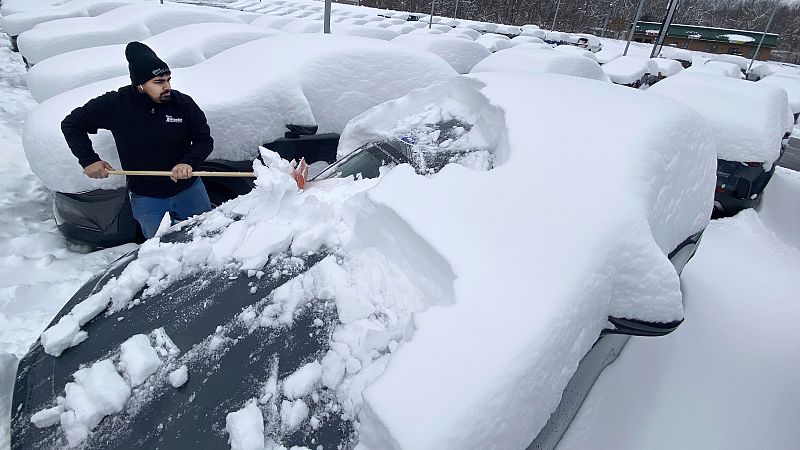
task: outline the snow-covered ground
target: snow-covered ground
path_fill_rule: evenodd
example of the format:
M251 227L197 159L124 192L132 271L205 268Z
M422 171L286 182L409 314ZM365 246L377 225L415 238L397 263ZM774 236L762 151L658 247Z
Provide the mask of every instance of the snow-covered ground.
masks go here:
M24 154L21 139L22 124L27 113L36 104L25 87L24 76L25 70L19 54L10 52L10 44L5 34L0 39L0 356L3 352L22 357L54 316L84 282L111 262L135 246L131 245L90 253L88 249L69 245L57 230L52 211L51 194L32 173ZM9 392L11 380L3 379L0 388L0 448L5 448L9 426Z

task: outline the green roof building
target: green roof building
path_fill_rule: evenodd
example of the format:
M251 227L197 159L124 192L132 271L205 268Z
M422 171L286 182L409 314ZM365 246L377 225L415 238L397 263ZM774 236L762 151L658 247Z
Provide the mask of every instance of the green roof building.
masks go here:
M669 28L663 46L668 46L710 53L739 55L748 58L752 57L762 37L762 32L678 24L672 24ZM655 42L662 24L655 22L648 22L638 21L634 33L634 40L638 42L651 43ZM778 34L766 33L762 47L756 59L761 60L767 60L771 52L778 44Z

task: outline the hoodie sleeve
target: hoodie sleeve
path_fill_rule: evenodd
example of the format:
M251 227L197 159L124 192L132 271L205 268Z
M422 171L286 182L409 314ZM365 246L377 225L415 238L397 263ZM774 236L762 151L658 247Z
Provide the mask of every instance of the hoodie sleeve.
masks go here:
M186 100L187 114L191 144L188 152L179 162L191 165L195 171L213 150L213 139L210 134L210 129L207 123L206 116L192 98L187 95L183 94L183 96Z
M110 129L112 116L119 93L112 91L91 100L84 105L75 109L61 121L61 130L70 149L77 158L81 166L85 167L101 159L93 149L89 134L96 134L99 129Z

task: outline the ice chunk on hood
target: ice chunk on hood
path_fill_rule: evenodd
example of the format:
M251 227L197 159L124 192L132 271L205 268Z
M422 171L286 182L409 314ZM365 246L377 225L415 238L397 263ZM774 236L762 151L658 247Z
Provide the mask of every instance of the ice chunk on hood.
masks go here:
M117 44L80 49L60 54L47 59L32 67L26 77L26 83L34 98L39 102L77 87L103 80L128 74L128 63L125 57L125 44ZM169 30L142 41L148 46L172 69L193 66L229 48L257 39L282 34L280 31L234 23L201 23L187 25Z
M486 173L450 164L433 177L422 177L403 165L384 175L379 184L367 192L367 197L401 219L450 264L454 275L455 304L416 313L414 337L394 351L384 374L365 390L361 421L361 442L371 448L525 448L548 419L575 367L600 333L609 315L656 321L678 320L683 316L679 278L666 255L686 238L705 227L712 204L715 176L715 140L699 115L685 106L622 87L581 78L514 72L491 72L460 78L428 91L450 91L452 96L500 109L504 120L497 124L499 164ZM354 146L368 139L370 127L390 133L391 114L397 119L425 102L425 95L415 92L406 97L368 111L349 124L342 136L342 146ZM577 111L594 119L583 122L580 134L562 119ZM601 190L584 183L602 177ZM586 203L587 188L598 194ZM629 115L634 109L653 113ZM450 100L444 93L438 103ZM624 125L617 118L626 115Z
M571 54L540 49L520 48L531 44L522 44L510 49L497 52L478 63L471 71L473 73L503 71L517 71L560 74L605 81L609 80L608 76L597 63L586 57Z
M258 146L283 137L287 124L318 125L318 133L340 132L349 120L372 106L401 96L411 90L450 78L457 75L448 64L434 55L409 49L374 39L316 34L275 36L246 43L220 53L198 65L173 71L173 88L191 95L206 114L216 145L210 159L251 160L257 156ZM125 181L118 179L94 180L83 175L61 132L60 123L70 111L96 96L130 82L126 76L95 83L58 95L37 106L27 118L23 138L26 154L33 170L50 189L63 192L79 192L92 189L122 187ZM102 130L93 140L93 146L100 156L115 167L120 165L111 134Z
M678 75L670 77L655 84L648 90L648 94L655 94L676 100L694 109L701 114L713 129L718 145L718 158L730 161L759 162L771 164L779 158L781 144L781 140L786 132L791 129L792 117L785 91L766 84L702 74L690 74L688 70Z
M122 44L131 41L144 39L172 28L194 23L221 22L244 23L233 15L209 8L171 3L167 4L143 3L120 7L95 17L80 17L55 20L37 25L34 29L22 33L18 38L18 47L29 63L34 64L52 56L74 50L96 46L114 44Z

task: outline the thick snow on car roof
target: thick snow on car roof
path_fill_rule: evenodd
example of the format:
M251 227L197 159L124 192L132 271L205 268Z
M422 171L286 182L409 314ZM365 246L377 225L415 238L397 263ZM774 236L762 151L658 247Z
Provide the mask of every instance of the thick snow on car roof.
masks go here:
M287 34L249 42L222 52L195 66L174 70L172 87L191 96L206 113L216 147L210 157L235 160L250 160L256 157L258 146L283 137L287 124L319 125L319 133L340 132L351 118L377 104L403 95L412 89L423 87L457 75L446 62L432 54L404 48L380 40L356 37L315 34ZM33 110L26 120L23 140L27 156L33 170L50 189L63 192L79 192L92 189L125 186L122 179L93 180L82 174L61 133L60 123L69 112L92 98L130 83L128 76L90 84L48 99ZM94 148L102 158L118 168L119 162L111 134L103 130L93 137Z
M546 49L535 49L527 48L528 44L521 44L510 49L503 50L495 53L480 62L472 69L472 73L503 71L518 71L569 75L603 81L609 81L608 75L602 69L597 62L585 57L567 53L551 51Z
M31 29L37 24L52 20L73 17L78 17L95 16L119 7L142 1L143 0L75 0L67 3L63 5L47 7L39 9L34 9L9 15L4 15L0 18L3 30L11 36L16 36L23 32Z
M125 48L127 44L110 45L81 49L59 54L40 62L31 68L26 77L26 82L33 97L39 102L77 87L94 82L128 74L128 63L125 57ZM235 46L257 39L283 34L283 32L239 23L201 23L187 25L169 30L142 41L154 50L159 57L168 64L171 69L193 66L216 54Z
M455 71L461 74L467 73L479 62L492 54L486 47L474 41L447 35L432 35L412 34L410 35L402 35L392 40L392 43L409 48L413 48L428 51L440 57L453 67Z
M370 220L397 216L443 258L454 275L454 302L416 312L414 336L395 351L383 375L365 390L360 430L362 443L371 448L525 448L548 419L578 363L597 338L609 315L656 321L679 320L683 315L679 277L665 256L688 236L705 228L712 204L715 175L715 140L699 115L682 105L612 84L556 75L496 71L453 80L446 89L472 90L473 102L501 109L503 120L494 127L503 134L497 149L498 165L486 173L451 164L432 177L421 177L403 165L386 174L366 196L381 207ZM385 124L424 109L429 101L445 106L450 99L436 99L443 86L434 86L377 107L358 117L346 128L339 146L353 147L375 138L367 131L389 129ZM576 134L570 121L562 120L578 111L590 118ZM597 193L589 203L585 201L587 188ZM579 180L598 180L594 188ZM649 111L631 116L630 111Z
M727 161L760 162L771 164L777 160L780 154L781 140L787 130L791 130L792 119L786 92L776 87L732 78L703 74L692 74L687 70L679 74L660 81L648 89L648 93L669 97L691 107L701 114L713 129L718 143L718 157Z
M740 68L737 64L720 61L704 61L695 59L692 64L687 70L687 73L696 73L717 75L736 79L740 79L744 78Z
M554 50L565 53L572 54L585 57L597 62L597 58L594 53L588 50L573 45L563 44L561 45L557 45Z
M786 91L788 96L789 105L793 114L800 113L800 77L783 76L778 74L776 74L761 79L758 83L763 83L778 87Z
M616 58L604 64L602 68L609 76L612 82L619 84L630 84L640 80L646 74L658 75L659 71L658 66L652 59L638 56L627 55Z
M678 61L661 57L653 58L652 57L652 61L658 66L658 70L659 74L665 77L675 75L683 71L684 69L682 65Z
M95 17L83 17L60 19L40 24L18 36L19 49L29 63L33 64L55 55L69 51L83 48L120 43L144 39L167 30L192 23L221 22L245 23L234 15L218 9L171 3L166 4L142 3L120 7Z

